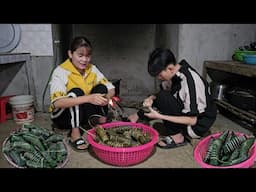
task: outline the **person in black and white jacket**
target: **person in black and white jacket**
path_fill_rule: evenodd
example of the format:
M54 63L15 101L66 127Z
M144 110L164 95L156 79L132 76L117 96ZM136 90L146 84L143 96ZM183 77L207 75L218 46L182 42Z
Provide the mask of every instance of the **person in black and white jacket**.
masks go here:
M146 113L140 110L136 113L129 116L128 119L132 122L136 122L140 118L158 119L163 120L167 132L167 136L161 137L158 146L162 148L173 148L185 145L186 143L184 136L185 134L192 138L199 138L205 135L213 124L216 119L217 111L216 105L213 100L209 92L207 81L200 76L198 72L189 65L185 59L178 63L177 63L174 54L168 49L157 48L149 55L148 66L148 71L150 75L162 81L160 85L161 89L157 94L153 94L146 98L143 103L143 106L149 107L150 112Z

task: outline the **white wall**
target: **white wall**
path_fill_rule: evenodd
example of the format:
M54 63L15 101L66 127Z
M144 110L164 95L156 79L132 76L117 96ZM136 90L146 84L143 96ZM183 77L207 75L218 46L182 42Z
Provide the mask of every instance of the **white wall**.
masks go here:
M51 24L20 24L21 30L21 40L19 44L12 52L15 53L25 53L23 52L30 53L32 57L33 56L53 56L52 35Z
M232 60L232 55L235 49L241 46L246 45L256 40L256 24L180 24L179 29L179 35L178 40L179 44L178 49L178 60L185 58L189 63L201 73L203 68L203 62L206 60Z

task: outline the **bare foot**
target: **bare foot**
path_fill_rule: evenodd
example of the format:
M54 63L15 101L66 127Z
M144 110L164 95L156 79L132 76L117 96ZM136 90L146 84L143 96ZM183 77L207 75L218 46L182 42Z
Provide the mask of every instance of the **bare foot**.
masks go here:
M99 124L103 124L107 122L107 117L103 116L99 118Z
M92 127L94 127L98 125L103 124L107 122L107 117L99 115L91 115L88 120L89 125Z
M135 122L134 123L138 121L139 117L137 114L138 113L133 113L135 114L131 114L128 118L131 122Z

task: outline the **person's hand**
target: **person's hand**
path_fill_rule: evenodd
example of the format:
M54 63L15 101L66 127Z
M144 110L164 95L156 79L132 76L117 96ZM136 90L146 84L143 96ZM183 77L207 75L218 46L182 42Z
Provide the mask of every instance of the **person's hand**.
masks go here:
M153 101L155 98L155 96L150 96L144 100L143 103L143 107L152 107Z
M94 93L96 94L92 94L88 96L90 97L89 99L91 104L102 106L104 106L108 104L108 98L105 97L106 94Z
M148 113L144 113L144 115L152 119L160 119L160 113L152 108L153 107L149 107L150 112Z
M111 98L112 97L108 94L103 94L103 97L107 99L108 101L109 102Z

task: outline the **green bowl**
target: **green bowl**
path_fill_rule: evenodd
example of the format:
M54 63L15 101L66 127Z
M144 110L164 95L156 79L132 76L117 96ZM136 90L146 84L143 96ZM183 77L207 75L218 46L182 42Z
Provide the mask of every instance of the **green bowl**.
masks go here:
M247 51L235 50L233 57L234 60L241 61L243 62L244 61L244 57L242 56L247 55L256 55L256 51Z

